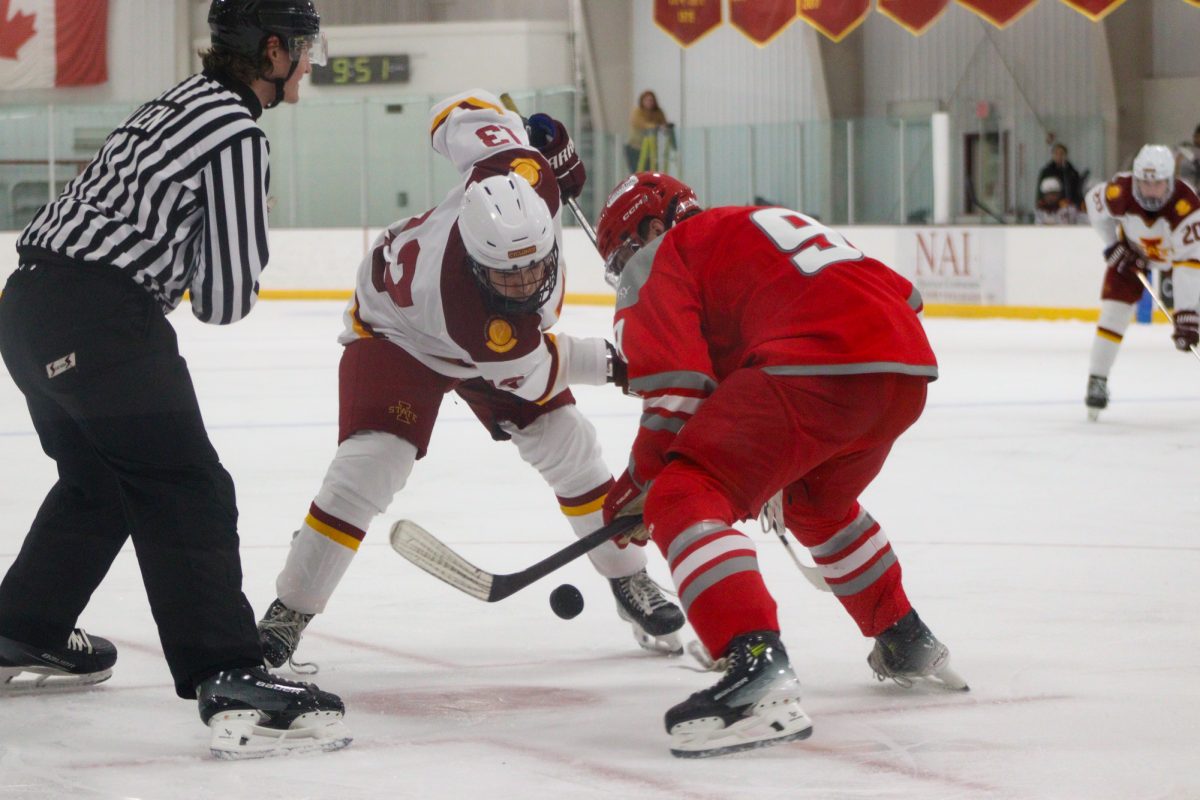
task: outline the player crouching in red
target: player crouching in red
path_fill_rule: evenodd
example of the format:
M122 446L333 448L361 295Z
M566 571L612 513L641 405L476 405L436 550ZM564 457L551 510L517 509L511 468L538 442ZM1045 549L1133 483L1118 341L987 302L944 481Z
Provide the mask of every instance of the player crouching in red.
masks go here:
M810 552L830 588L866 636L876 640L867 662L880 680L890 678L905 686L924 678L964 691L967 685L949 669L949 652L915 613L903 589L899 561L879 524L859 505L858 496L880 471L895 440L917 420L925 404L927 384L937 376L936 361L918 317L922 301L911 283L810 217L784 208L731 207L702 210L692 189L667 175L640 172L620 184L608 198L597 231L609 281L616 287L615 339L628 364L628 391L643 398L644 408L627 470L607 497L605 519L643 510L646 527L629 538L652 538L667 559L689 622L726 673L718 683L668 710L665 721L676 757L706 757L808 737L813 725L800 705L800 687L780 638L776 606L759 573L754 542L731 525L754 516L781 489L785 525Z

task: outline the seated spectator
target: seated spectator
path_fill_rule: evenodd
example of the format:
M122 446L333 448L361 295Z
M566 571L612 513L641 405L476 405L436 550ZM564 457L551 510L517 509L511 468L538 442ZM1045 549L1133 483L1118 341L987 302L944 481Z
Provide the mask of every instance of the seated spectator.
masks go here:
M1194 188L1200 187L1200 124L1195 129L1190 143L1182 143L1177 151L1177 158L1179 169L1179 177L1188 183Z
M1067 202L1078 208L1082 208L1083 196L1082 178L1072 163L1067 159L1068 151L1067 147L1061 143L1054 143L1052 150L1052 158L1040 171L1038 177L1039 190L1037 199L1040 207L1042 200L1041 184L1047 177L1054 177L1059 181L1060 189Z
M656 136L659 129L669 126L666 116L659 106L654 91L646 90L640 96L637 105L632 113L630 121L630 136L625 148L630 173L646 170L659 170L656 157L644 164L639 165L644 144L647 137Z
M1069 202L1064 195L1061 181L1055 177L1051 176L1043 178L1039 184L1039 197L1034 216L1035 224L1043 225L1054 224L1075 224L1080 221L1081 213L1079 207Z

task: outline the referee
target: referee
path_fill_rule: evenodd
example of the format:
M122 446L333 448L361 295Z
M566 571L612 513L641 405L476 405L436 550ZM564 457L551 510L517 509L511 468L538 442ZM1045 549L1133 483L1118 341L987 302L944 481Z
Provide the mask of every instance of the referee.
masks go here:
M259 275L267 263L268 142L256 121L265 108L298 101L300 79L325 58L319 16L310 0L213 0L209 16L213 46L203 54L204 70L140 107L108 137L98 155L55 201L41 208L17 242L20 264L0 297L0 354L26 401L43 449L58 465L59 479L44 501L16 559L0 584L0 694L12 689L52 689L97 683L108 678L117 655L112 643L74 626L126 539L131 538L177 695L199 699L202 720L214 728L213 752L238 758L240 744L220 741L216 725L245 710L266 712L272 728L304 727L313 716L340 727L342 701L311 686L276 679L265 672L253 612L242 592L234 486L206 434L187 366L166 316L189 291L193 314L206 323L232 324L250 312L257 298ZM349 742L341 735L309 737L326 750Z

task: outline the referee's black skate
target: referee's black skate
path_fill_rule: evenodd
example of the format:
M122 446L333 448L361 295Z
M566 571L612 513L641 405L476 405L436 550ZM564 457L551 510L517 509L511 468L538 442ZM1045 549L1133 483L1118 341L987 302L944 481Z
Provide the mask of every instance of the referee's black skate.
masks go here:
M316 664L308 662L292 662L292 658L304 630L314 615L293 611L276 598L270 605L257 626L265 664L271 667L278 668L289 662L295 671L313 673L317 672Z
M322 691L312 684L280 679L261 667L227 669L199 683L197 690L201 720L212 730L210 747L214 756L223 759L259 758L296 752L329 751L344 748L351 742L351 736L343 722L344 706L339 696Z
M670 709L665 716L666 729L671 736L671 753L681 758L701 758L728 754L808 738L812 732L812 723L800 705L800 685L777 633L770 631L757 631L738 636L730 643L725 657L716 663L725 669L725 676L713 687L697 693Z
M1100 411L1106 409L1109 399L1106 377L1094 375L1090 375L1088 380L1085 403L1090 421L1097 421Z
M950 656L948 648L938 640L919 617L914 609L877 637L875 645L866 660L880 682L889 679L906 688L918 680L926 680L956 691L969 691L969 686L949 665Z
M81 629L74 629L69 635L65 646L60 648L40 648L0 636L0 695L42 690L62 690L89 686L108 680L117 658L117 651L114 645L106 639L88 634Z
M651 579L644 568L630 576L609 580L621 619L631 623L635 639L642 648L655 652L676 655L683 653L683 645L678 632L683 626L685 618L681 609L666 598L660 586Z

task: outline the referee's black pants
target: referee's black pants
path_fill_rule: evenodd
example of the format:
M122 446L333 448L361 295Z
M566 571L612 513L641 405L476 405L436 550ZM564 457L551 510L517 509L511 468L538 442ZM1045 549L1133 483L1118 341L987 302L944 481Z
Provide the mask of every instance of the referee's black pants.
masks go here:
M13 565L0 584L0 635L33 645L60 648L128 536L132 540L165 655L180 697L195 698L195 684L222 669L263 663L252 609L242 592L234 486L207 436L185 360L179 355L175 333L153 298L117 269L99 265L25 265L11 277L0 299L0 355L25 398L44 452L57 462L59 479L45 499Z

